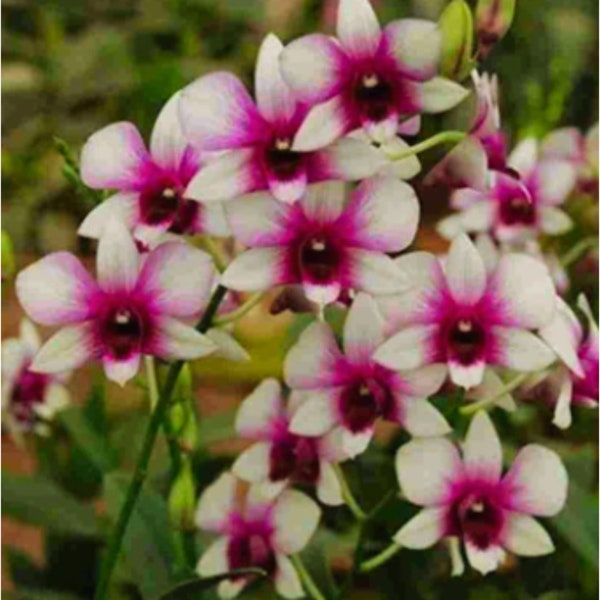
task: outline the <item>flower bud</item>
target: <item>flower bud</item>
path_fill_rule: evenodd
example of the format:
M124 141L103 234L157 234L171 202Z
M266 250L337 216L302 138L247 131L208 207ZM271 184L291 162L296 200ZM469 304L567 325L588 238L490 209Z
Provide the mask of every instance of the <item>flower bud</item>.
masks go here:
M439 19L439 26L442 33L442 48L440 66L440 71L443 76L460 81L466 78L475 64L472 58L473 52L473 20L471 11L465 0L452 0L444 10Z
M478 0L476 11L476 27L479 45L478 50L479 55L484 58L488 55L492 48L507 32L512 22L514 15L516 0Z
M174 481L169 494L168 501L168 506L170 521L173 527L180 530L191 530L195 528L194 519L196 498L195 497L196 493L194 479L191 466L191 462L188 457L184 457L181 470Z

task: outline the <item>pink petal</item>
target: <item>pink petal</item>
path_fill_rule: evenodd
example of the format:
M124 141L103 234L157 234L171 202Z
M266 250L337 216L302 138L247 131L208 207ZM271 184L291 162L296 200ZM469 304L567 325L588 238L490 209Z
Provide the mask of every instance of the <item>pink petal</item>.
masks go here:
M475 246L465 234L461 234L453 241L445 262L445 270L447 283L453 298L461 305L475 305L481 298L485 290L487 277L484 263Z
M375 350L384 340L384 321L373 298L366 293L359 293L354 300L347 315L344 327L344 350L351 362L357 365L368 365Z
M203 151L213 151L239 148L256 144L266 139L269 129L242 83L234 75L224 72L216 72L199 78L182 91L179 104L181 123L185 135L192 144Z
M123 223L112 219L106 226L100 238L97 251L97 275L100 286L103 290L109 292L124 291L129 292L133 290L138 280L140 261L138 250L132 236Z
M340 0L338 7L337 24L337 34L342 46L347 53L355 58L368 58L374 55L379 45L381 37L381 29L376 15L369 0Z
M126 358L122 359L118 359L108 355L104 356L103 361L104 370L107 378L121 386L123 386L138 373L141 356L138 351L131 354Z
M214 352L217 348L213 341L207 336L200 333L192 327L174 318L164 316L156 320L152 338L144 351L166 360L191 360L203 357Z
M78 232L80 236L96 239L100 238L109 222L114 219L123 222L128 229L133 229L139 218L139 194L136 192L127 192L125 193L118 193L97 205L86 217L79 227Z
M282 179L272 173L268 173L267 178L269 188L274 197L281 202L289 204L293 204L305 194L307 186L307 175L305 169L300 169L292 178Z
M485 411L479 411L473 418L467 432L463 448L463 458L466 473L473 478L482 479L492 483L500 480L502 469L502 450L499 438L490 418Z
M31 265L19 273L16 279L16 292L20 303L30 318L39 323L46 325L58 325L77 322L89 318L95 310L95 304L99 291L98 286L75 256L66 252L57 252L49 255Z
M418 134L421 128L421 115L414 115L416 116L410 117L399 123L397 133L403 136L414 136Z
M261 382L243 401L238 410L234 427L240 436L251 439L264 439L269 433L271 427L283 411L282 394L281 387L277 379L269 378Z
M81 157L81 177L86 185L98 189L113 189L130 190L139 189L143 183L151 165L151 160L140 134L132 123L120 122L108 126L90 136L83 147Z
M229 514L235 506L236 498L236 479L231 473L225 472L213 483L207 488L200 497L195 517L195 522L200 529L209 531L222 532L225 528Z
M278 247L270 247L266 248L253 248L237 256L229 265L221 277L221 284L231 289L241 291L259 291L267 289L273 286L289 282L285 269L287 254L285 250Z
M186 317L197 315L206 305L214 283L216 273L212 258L201 250L180 242L168 242L159 246L147 256L140 273L137 289L157 311L171 316Z

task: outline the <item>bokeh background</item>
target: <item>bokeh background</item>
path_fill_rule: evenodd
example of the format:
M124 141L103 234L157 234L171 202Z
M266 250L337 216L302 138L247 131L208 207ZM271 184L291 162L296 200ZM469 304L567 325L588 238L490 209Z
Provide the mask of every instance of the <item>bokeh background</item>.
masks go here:
M272 30L285 41L314 29L333 31L337 0L3 0L2 37L2 229L9 234L19 268L46 252L68 249L90 261L93 247L76 236L76 228L89 207L62 174L63 162L54 138L64 139L76 154L90 133L116 120L132 120L147 136L161 107L173 92L210 70L230 69L250 84L258 46L264 34ZM359 580L355 598L502 600L583 600L597 597L598 560L597 443L597 415L593 412L577 415L574 427L564 434L549 426L549 410L525 406L513 420L501 419L509 447L537 439L557 449L566 460L574 485L568 509L550 525L558 547L554 556L508 564L504 572L484 578L471 574L459 581L448 579L445 553L403 553L369 580ZM540 136L561 125L575 125L584 131L598 120L598 0L517 0L516 17L510 32L481 67L500 76L502 123L513 141L527 135ZM256 308L236 329L237 337L251 350L251 362L233 366L217 360L201 361L196 374L198 407L203 419L203 447L196 458L199 481L208 482L241 446L231 438L232 411L244 394L263 376L280 373L282 355L308 319L288 314L269 316L267 303ZM38 589L33 600L91 598L98 548L87 538L77 544L60 529L44 535L27 512L3 508L3 587L12 589L15 583ZM107 434L121 465L132 465L144 428L144 391L99 385L99 374L92 367L77 374L71 385L74 397L93 413L100 397ZM102 475L83 453L66 446L57 466L44 463L44 448L31 441L22 449L4 434L2 444L3 489L15 476L45 469L76 497L91 502L101 516L107 508L98 498ZM436 19L446 0L379 0L374 3L383 21L410 15ZM337 537L327 532L317 542L340 572L346 568L352 531L343 516L327 518ZM435 220L447 210L443 193L421 198L424 224L416 246L436 250L445 248L432 229ZM367 503L392 484L394 478L384 469L384 483L370 480L382 456L372 451L352 474ZM15 299L10 275L3 280L2 337L15 336L22 313ZM392 506L372 534L384 540L393 525L406 519L406 507ZM159 447L153 473L160 480L164 452ZM248 593L248 597L273 597L267 589ZM435 152L424 155L425 170L437 157ZM137 598L140 591L130 589L122 598ZM39 588L54 589L54 595L40 595ZM429 129L442 126L442 122L430 120ZM593 292L597 294L597 277L591 277ZM394 434L382 428L380 440Z

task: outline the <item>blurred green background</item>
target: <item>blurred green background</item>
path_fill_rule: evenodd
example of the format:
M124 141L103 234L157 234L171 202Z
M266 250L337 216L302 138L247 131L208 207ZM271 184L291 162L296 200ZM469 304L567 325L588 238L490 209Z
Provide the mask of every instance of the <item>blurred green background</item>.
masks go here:
M11 235L19 263L60 248L90 255L92 248L74 233L87 208L60 172L64 161L55 148L54 135L64 139L76 153L89 134L113 121L133 120L147 137L160 108L172 93L211 69L233 70L250 84L258 47L264 34L272 30L285 41L313 30L333 31L337 0L3 0L2 89L3 98L2 153L3 228ZM471 571L462 579L448 579L448 558L443 548L426 552L402 552L382 569L357 581L356 599L465 600L586 600L598 597L597 412L577 411L573 428L563 433L550 426L550 410L524 405L514 416L494 415L508 449L536 440L557 449L565 461L572 479L568 508L548 525L558 549L552 556L509 563L503 572L483 578ZM585 130L598 119L598 0L517 0L516 18L510 32L481 67L499 73L503 124L513 140L529 134L540 136L559 125L575 125ZM264 311L241 324L235 332L249 348L254 361L236 368L217 361L201 361L199 372L214 379L198 391L207 414L217 407L234 407L256 379L279 370L281 357L308 318L270 317ZM49 566L39 581L62 593L27 597L36 600L87 598L92 591L99 546L96 542L67 539L53 532L44 538L44 550L39 539L15 539L24 532L3 526L5 544L15 544ZM390 446L375 445L350 471L351 481L366 506L373 506L392 485L391 456L404 437L394 434ZM356 532L347 513L338 510L325 513L327 528L319 534L305 555L310 568L322 569L324 551L337 570L347 570L349 554ZM138 411L137 417L113 422L107 437L118 455L118 465L132 465L147 418ZM82 499L97 498L102 477L75 451L58 480L73 494ZM370 531L367 552L376 553L414 510L398 500L388 505ZM375 0L382 21L405 16L438 17L446 0ZM202 448L194 459L199 483L205 486L231 459ZM140 392L107 387L107 404L125 409L140 404ZM231 418L204 421L201 438L207 442L231 436ZM422 200L424 230L419 243L439 248L429 225L444 207ZM30 458L3 442L3 466L15 471L31 470ZM27 558L15 551L9 556L12 576L28 581L36 571ZM11 292L3 307L3 337L15 330L21 315ZM154 483L164 485L165 448L159 449ZM78 374L75 390L88 390L91 376ZM264 586L247 597L273 598L271 588ZM135 586L118 598L143 598ZM239 375L237 383L223 382L224 373ZM453 412L456 406L439 401L444 412ZM135 566L143 572L145 556ZM84 410L95 406L91 395ZM13 513L24 516L18 504ZM69 504L62 515L67 522Z

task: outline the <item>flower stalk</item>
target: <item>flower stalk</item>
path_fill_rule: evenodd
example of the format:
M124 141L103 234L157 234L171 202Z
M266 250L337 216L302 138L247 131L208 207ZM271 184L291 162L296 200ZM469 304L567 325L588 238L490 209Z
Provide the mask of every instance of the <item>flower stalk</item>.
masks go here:
M446 131L434 135L419 143L412 146L407 150L398 154L389 153L387 156L390 161L398 161L423 152L438 145L443 144L457 143L461 141L466 137L466 133L458 131Z
M236 309L214 320L214 324L217 326L224 326L235 322L239 320L243 317L262 301L265 296L265 292L259 292L252 295L241 305Z
M343 472L338 463L333 466L340 484L344 500L355 517L359 521L364 521L367 517L367 515L360 506L353 495Z
M359 567L359 571L362 573L366 573L374 570L388 561L402 549L402 546L394 542L376 556L362 563Z
M501 391L489 397L460 408L461 415L469 415L493 405L504 395L511 392L520 386L532 373L525 372L520 374L503 387Z
M313 600L326 600L326 598L314 581L308 572L301 559L298 553L290 556L290 558L305 588L309 595Z

